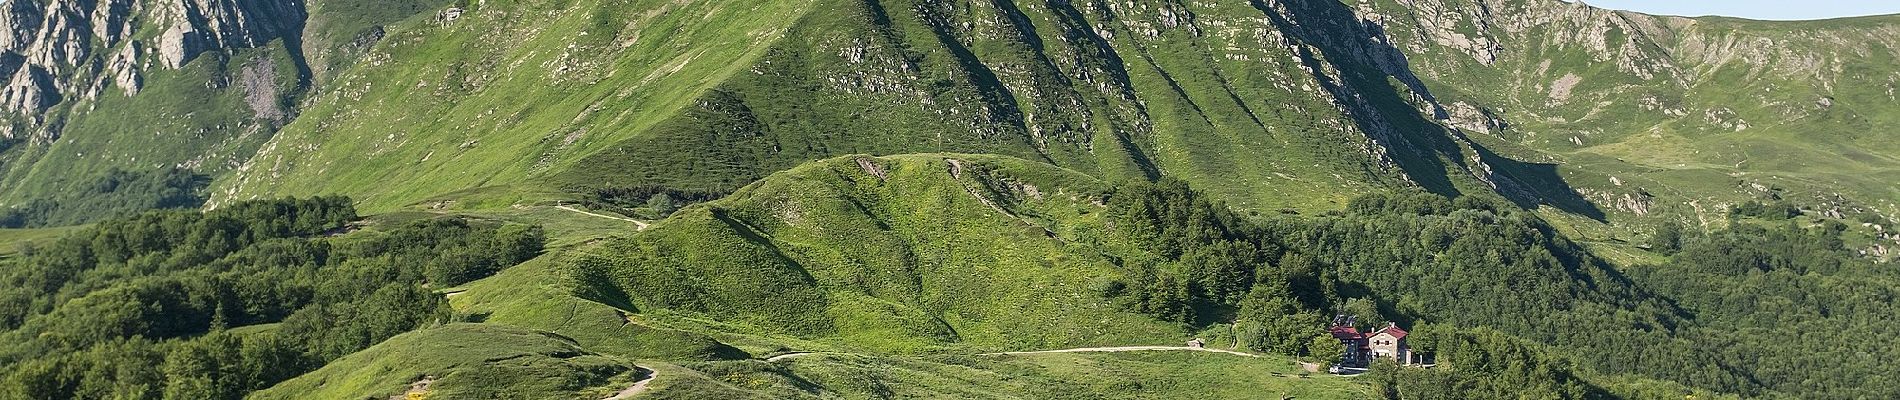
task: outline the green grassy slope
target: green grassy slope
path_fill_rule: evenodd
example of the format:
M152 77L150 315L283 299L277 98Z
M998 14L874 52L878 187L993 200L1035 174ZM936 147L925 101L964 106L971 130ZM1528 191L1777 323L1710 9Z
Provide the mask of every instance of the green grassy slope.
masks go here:
M85 155L177 165L217 178L213 205L237 199L320 193L349 193L369 211L389 211L449 193L492 187L580 193L657 187L694 193L727 193L767 174L808 161L850 153L895 154L936 151L999 154L1053 163L1105 179L1176 177L1188 179L1246 210L1329 210L1351 195L1386 186L1418 184L1446 194L1501 189L1531 204L1571 195L1560 179L1476 148L1432 119L1439 106L1406 68L1389 65L1395 53L1334 6L1285 11L1262 4L1171 3L1135 8L1103 3L1038 5L987 2L789 1L739 5L606 0L565 2L531 0L453 5L427 1L402 2L380 11L346 0L313 3L306 31L280 57L279 102L290 113L269 123L243 119L241 104L217 100L206 114L172 118L197 127L201 137L162 137L138 147L122 135L82 134L44 162L11 163L53 172ZM99 127L168 126L104 111L91 119ZM158 75L154 88L191 84L192 79ZM125 102L166 104L159 90ZM276 135L276 124L295 117Z
M246 397L259 399L349 398L382 397L404 394L420 381L429 381L422 392L431 398L549 398L604 397L617 390L608 384L635 380L634 375L646 373L619 359L589 353L561 337L522 329L480 324L452 324L399 335L373 347L332 362L322 368Z
M955 355L901 356L858 347L861 342L834 338L806 338L758 332L757 328L705 320L696 314L650 310L632 315L607 305L574 297L570 288L546 260L536 260L474 284L449 299L460 312L483 316L483 326L502 325L529 328L571 338L587 351L634 359L640 367L658 371L646 398L840 397L857 398L886 396L984 398L1044 397L1085 393L1102 398L1165 398L1191 395L1218 398L1255 398L1263 393L1294 395L1300 398L1365 398L1369 386L1358 380L1325 377L1303 378L1289 359L1271 355L1257 359L1221 354L1055 354L1002 357ZM829 352L771 363L757 360L789 349ZM454 368L402 370L409 375L450 373ZM419 351L424 349L399 347L391 341L389 353ZM329 377L332 381L369 379ZM747 353L731 353L734 346ZM358 391L366 395L385 391Z
M432 375L431 393L451 397L606 395L639 377L635 364L658 371L653 397L889 396L1166 398L1183 396L1364 398L1371 395L1362 381L1299 377L1284 359L1248 360L1199 353L972 357L976 352L1178 342L1194 332L1127 311L1103 292L1129 277L1102 203L1112 181L1177 176L1246 211L1331 210L1353 194L1415 184L1442 194L1496 191L1545 213L1562 236L1536 225L1540 238L1575 235L1618 264L1657 263L1660 257L1635 243L1658 221L1718 227L1729 205L1745 200L1787 198L1814 210L1800 225L1893 213L1900 148L1887 138L1898 75L1890 71L1900 19L1887 17L1796 23L1650 17L1545 1L1283 2L1146 4L789 0L742 4L614 0L513 0L466 4L458 18L434 17L446 2L404 1L390 15L338 0L312 6L333 15L312 24L319 90L284 130L250 115L239 91L205 85L266 61L289 71L292 44L204 58L130 98L107 98L99 111L71 117L70 138L43 149L5 150L2 203L57 192L106 169L179 166L217 176L218 202L292 194L341 193L357 196L379 224L449 214L546 225L556 252L444 293L462 322L407 334L260 395L388 396ZM1408 260L1406 274L1380 272L1376 263L1337 266L1358 281L1389 280L1368 294L1404 300L1430 288L1433 302L1395 301L1404 313L1485 326L1478 312L1455 313L1471 291L1428 281L1470 262ZM1555 268L1511 282L1548 288L1566 313L1619 316L1597 331L1644 330L1649 309L1599 308L1635 285L1593 261L1591 277ZM641 232L641 223L559 208L601 192L657 188L731 196L689 207ZM294 74L270 80L285 105L301 98ZM40 237L53 231L0 231L0 244ZM762 358L790 351L841 353L767 363ZM1388 230L1380 240L1408 240L1410 230Z
M1036 350L1084 346L1176 343L1190 333L1182 327L1123 311L1094 287L1123 273L1102 253L1105 183L1080 173L1027 160L981 155L930 154L886 157L848 156L810 163L763 179L722 200L692 206L644 231L549 230L553 242L569 245L483 280L444 290L459 319L480 322L429 329L402 336L258 395L262 397L312 390L346 396L397 394L424 376L436 377L431 393L481 393L448 377L485 376L509 365L526 377L568 374L533 387L528 380L506 381L482 390L515 390L531 398L624 388L635 375L572 365L598 357L658 372L646 393L651 398L917 397L1010 398L1089 394L1103 398L1164 398L1188 395L1243 399L1271 393L1316 398L1361 398L1370 393L1366 382L1338 377L1304 377L1288 357L1166 353L975 356L992 350ZM549 345L570 346L582 356L559 362L541 362ZM764 358L793 351L815 351L823 354L766 362ZM483 352L444 345L485 341L499 344ZM517 331L541 333L546 344L518 339ZM523 363L480 362L520 353Z
M626 313L607 305L573 296L574 289L560 269L554 268L552 256L531 261L502 272L495 277L472 283L450 297L450 302L458 311L488 324L498 324L549 332L563 336L590 350L610 354L648 359L684 360L743 359L749 354L704 334L634 322Z
M0 259L5 259L17 255L24 247L41 246L48 244L66 234L84 229L86 226L70 226L68 227L32 229L0 229Z
M1241 226L1180 225L1172 236L1141 239L1143 219L1124 215L1161 212L1172 218L1214 218L1201 202L1165 195L1168 210L1130 211L1141 192L1122 192L1086 174L1034 161L987 155L925 154L886 157L848 156L813 162L763 179L721 200L694 205L642 231L589 228L579 221L606 218L529 206L483 216L503 220L551 218L553 241L567 246L473 283L430 289L446 296L451 309L437 313L459 324L428 325L258 394L266 399L308 393L323 397L384 397L417 387L447 397L511 395L548 398L604 395L632 384L635 365L659 374L648 389L654 397L875 397L880 396L1041 397L1084 393L1106 398L1249 397L1275 394L1327 398L1364 398L1370 382L1332 377L1302 378L1285 356L1246 358L1225 354L1165 354L982 356L975 353L1094 346L1173 344L1194 335L1229 343L1220 324L1203 333L1131 311L1129 283L1145 248L1183 246L1177 230L1233 232ZM1586 289L1550 264L1511 274L1533 298ZM1337 285L1381 292L1417 277L1340 269ZM381 215L351 225L371 228L342 238L375 238L376 227L434 216L419 210ZM1431 288L1430 301L1397 300L1400 306L1462 311L1441 303L1473 289L1450 284ZM277 326L251 326L231 334L252 336L294 330ZM1587 311L1603 298L1589 297L1557 307ZM792 352L822 354L773 361L768 358ZM1252 321L1262 316L1243 303L1240 314ZM1413 263L1425 268L1460 268L1447 263ZM1567 364L1536 367L1575 374ZM1185 261L1176 267L1200 271L1200 261ZM1435 257L1400 247L1390 253ZM1598 278L1596 285L1619 287L1620 281ZM1460 218L1491 218L1467 209ZM1352 234L1321 234L1353 243ZM1269 283L1276 268L1260 265ZM1230 330L1254 336L1255 327ZM1395 264L1374 259L1361 266Z
M555 336L488 324L458 324L422 330L397 337L313 372L248 397L260 399L320 397L325 398L380 397L415 392L431 398L493 397L526 398L603 398L641 379L652 378L640 398L666 399L729 398L956 398L976 399L1055 398L1147 399L1168 398L1248 399L1269 396L1322 399L1357 399L1372 396L1371 387L1363 379L1304 373L1292 360L1274 356L1255 358L1196 352L1083 353L1012 356L945 356L907 357L849 354L814 355L770 363L755 360L708 363L641 362L636 368L618 358L586 352Z
M841 397L936 396L988 398L1075 396L1125 398L1297 396L1324 398L1363 398L1371 395L1369 382L1335 377L1303 378L1284 355L1254 359L1218 354L1063 354L1008 357L971 355L984 352L1112 345L1171 344L1195 334L1181 326L1131 312L1103 292L1106 283L1131 280L1118 262L1134 243L1120 243L1104 203L1111 187L1082 173L1028 160L982 155L924 154L882 157L854 155L813 162L762 179L721 200L691 206L643 231L598 237L458 289L450 300L458 312L482 322L541 330L571 338L588 351L630 358L661 372L648 393L657 398L734 397ZM1519 276L1525 286L1551 286L1555 292L1586 290L1553 267ZM764 362L760 360L794 351L821 354ZM1472 289L1441 287L1432 290L1451 299ZM1601 297L1563 306L1594 309ZM1345 279L1338 284L1372 290L1366 282Z
M256 49L203 56L184 70L149 72L147 90L134 98L106 95L80 109L56 111L68 134L50 147L19 142L5 149L2 203L11 205L63 191L113 167L136 171L175 166L217 178L215 202L289 194L342 193L364 200L368 211L388 211L464 190L499 187L542 193L661 187L696 193L725 193L800 162L853 153L894 154L937 151L998 154L1053 163L1105 179L1168 175L1186 179L1247 211L1325 210L1354 194L1409 181L1443 193L1497 190L1527 206L1548 205L1579 217L1576 227L1601 241L1641 235L1658 219L1718 224L1725 206L1753 197L1789 196L1816 210L1891 215L1897 149L1884 136L1894 119L1894 17L1874 17L1800 23L1654 17L1552 1L1295 2L1111 4L803 0L736 5L623 0L486 2L472 5L420 0L369 7L357 0L313 1L303 35ZM288 113L275 119L254 116L243 69L275 65L269 96Z
M371 209L383 210L452 191L526 179L642 130L693 101L705 89L744 69L767 45L783 36L784 19L745 17L749 15L798 16L808 5L797 1L739 4L608 1L562 2L490 2L470 8L452 23L413 20L398 26L356 68L340 74L326 93L224 186L249 196L306 191L355 193Z
M582 192L655 186L692 192L724 193L801 162L846 154L945 152L1000 154L1052 163L1106 179L1180 176L1248 209L1328 209L1354 194L1410 179L1432 187L1480 189L1464 148L1404 99L1403 89L1350 48L1309 42L1320 34L1290 39L1258 34L1275 28L1263 10L1243 5L1184 4L1131 8L1100 4L1018 6L1007 2L774 1L746 6L629 1L483 3L454 20L416 20L391 28L391 35L307 108L303 115L234 174L218 182L218 201L309 192L350 193L370 210L387 211L451 192L487 186L520 186ZM1364 96L1377 104L1353 105L1338 99Z
M1900 74L1891 68L1899 52L1900 16L1881 16L1817 21L1780 22L1731 19L1661 17L1596 9L1581 4L1541 1L1488 1L1376 2L1360 10L1366 18L1385 22L1395 43L1404 43L1414 69L1462 113L1455 123L1468 126L1473 137L1515 158L1558 165L1559 174L1612 214L1621 228L1642 234L1653 221L1670 220L1718 228L1728 207L1747 200L1782 197L1815 211L1851 219L1861 214L1895 215L1900 194L1890 183L1900 178L1900 149L1891 138L1900 118L1888 110L1900 104L1894 93ZM1617 232L1590 235L1605 240Z
M173 19L171 7L131 7L122 3L100 8L94 26L61 27L75 30L73 35L108 35L112 19L131 21L128 32L113 32L114 39L80 37L64 38L69 43L42 43L35 46L73 50L77 65L52 78L68 91L90 86L99 92L65 96L37 115L6 114L7 139L0 139L0 207L40 206L55 224L67 224L152 208L151 193L106 191L81 200L63 196L81 192L116 171L144 174L176 170L208 178L226 174L248 159L284 125L295 119L308 94L327 83L332 72L356 63L365 48L378 42L385 26L439 8L442 0L408 0L397 2L350 0L313 0L279 8L224 4L213 7L224 12L256 12L241 26L223 26L224 32L201 32L207 41L240 39L208 37L250 29L283 29L249 44L224 43L229 48L211 48L175 69L162 65L157 44ZM208 197L202 181L179 187L200 200L183 205L161 203L160 208L193 208ZM95 6L71 7L55 5L83 19ZM130 71L131 81L117 80L119 67ZM120 207L101 210L97 203L120 203ZM22 7L42 7L46 4L21 3ZM39 29L35 26L12 28L27 31ZM119 60L120 54L136 55L131 59Z
M1018 159L955 155L917 155L883 158L852 156L804 165L748 187L723 200L690 207L641 234L584 250L571 261L583 295L636 312L685 312L723 321L746 333L791 335L876 351L907 353L951 348L1032 349L1082 345L1173 341L1187 332L1142 316L1121 312L1089 286L1123 274L1105 255L1073 241L1098 233L1103 185L1078 173Z
M1309 399L1361 399L1373 396L1370 386L1362 379L1303 373L1292 360L1281 357L1252 358L1199 352L1142 352L1134 353L1084 353L1013 356L946 356L913 358L853 355L820 355L783 360L782 370L819 388L811 391L770 385L772 375L742 372L735 386L746 388L748 383L759 384L761 396L776 397L913 398L1006 399L1027 398L1159 399L1180 398L1223 399L1292 398ZM706 395L705 384L655 388L652 398L696 398Z
M297 69L280 41L269 47L241 51L228 55L213 53L199 58L176 71L154 71L148 85L134 97L112 92L100 97L89 112L71 111L60 117L65 121L61 139L44 146L20 146L11 150L16 158L0 164L0 204L19 205L32 199L55 197L60 193L83 190L75 186L89 183L111 170L148 171L176 167L202 174L215 174L232 169L266 140L282 121L258 116L246 101L246 91L255 91L264 102L289 104L299 86ZM239 79L245 75L256 75L257 81Z

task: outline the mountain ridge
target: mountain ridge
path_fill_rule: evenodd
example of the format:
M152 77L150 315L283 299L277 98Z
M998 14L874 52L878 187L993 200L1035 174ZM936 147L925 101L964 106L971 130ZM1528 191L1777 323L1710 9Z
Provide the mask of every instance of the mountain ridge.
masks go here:
M1543 203L1598 221L1603 210L1644 222L1651 211L1706 220L1707 210L1654 209L1659 186L1684 189L1685 200L1732 204L1753 195L1747 188L1683 184L1683 179L1806 169L1783 164L1755 169L1698 167L1734 157L1684 154L1677 165L1631 157L1631 147L1658 141L1609 131L1777 131L1724 149L1694 137L1658 136L1673 146L1704 153L1763 152L1761 145L1788 143L1787 127L1763 126L1761 112L1812 116L1788 103L1849 111L1876 101L1880 91L1793 101L1755 96L1782 111L1735 107L1737 97L1711 97L1730 83L1700 83L1735 74L1721 65L1750 58L1769 62L1739 73L1754 80L1830 65L1835 77L1814 82L1823 89L1846 87L1843 65L1782 44L1821 39L1752 34L1820 24L1650 16L1558 2L1447 1L1253 2L1249 8L1171 5L1147 11L1098 2L1059 6L808 2L823 15L784 19L792 42L756 43L753 57L780 65L698 82L698 89L641 88L696 102L626 112L626 88L608 98L584 87L601 79L651 85L661 72L684 70L700 56L688 52L636 63L651 73L636 80L601 73L628 69L627 57L606 70L601 51L587 56L515 52L513 67L534 59L562 89L484 88L490 66L463 60L442 79L477 79L452 86L409 73L384 84L347 76L359 57L387 71L428 69L376 48L391 34L418 41L438 33L493 23L493 16L542 7L536 1L478 7L412 1L372 24L336 22L361 13L350 0L312 2L305 13L240 2L188 19L197 3L112 2L94 9L90 20L110 22L125 12L173 23L167 29L96 23L97 38L131 37L102 43L138 47L147 36L181 66L199 54L284 38L287 51L233 59L209 73L242 83L220 93L241 116L184 123L221 141L138 155L96 133L83 133L62 151L48 151L51 136L35 136L3 152L11 208L50 190L72 190L76 179L51 175L54 165L83 164L78 175L103 173L85 154L134 171L165 163L210 176L216 183L202 190L214 205L236 198L342 190L387 210L456 190L539 181L576 193L649 184L696 192L723 192L795 162L857 152L979 151L1037 158L1111 177L1156 176L1166 170L1185 178L1239 174L1245 180L1211 189L1246 209L1322 209L1352 193L1390 184L1421 185L1446 193L1477 188L1501 192L1530 208ZM1842 167L1874 174L1818 175L1841 183L1789 176L1742 176L1750 184L1799 190L1823 212L1891 214L1879 187L1863 177L1891 174L1893 152L1864 137ZM515 108L504 124L469 105L403 137L370 138L375 126L413 126L417 117L376 109L359 95L415 107L437 96L489 102L523 96L590 94L600 102L567 101L557 109ZM486 48L529 39L538 46L592 45L586 34L640 42L636 19L626 28L601 25L487 35ZM664 5L590 3L547 10L544 27L635 14L675 19ZM741 127L714 138L765 151L690 150L709 164L680 171L661 151L692 147L707 123ZM832 117L757 98L764 95L868 100L824 106L873 110L876 122ZM1304 115L1265 117L1274 108L1253 99L1303 98L1294 86L1325 89L1324 81L1349 83L1293 103ZM1627 95L1640 99L1615 105L1662 118L1609 122L1591 100ZM1506 93L1534 93L1550 101L1479 91L1472 71L1498 71L1514 77ZM888 105L919 102L916 107L979 101L954 119L899 111ZM1870 16L1832 22L1831 32L1896 28L1892 18ZM1576 60L1576 45L1615 71L1591 72L1532 60ZM420 182L431 189L398 193L359 184L372 176ZM246 17L267 14L313 23L293 34ZM59 27L71 12L42 13L19 2L12 21L34 21L39 12ZM346 163L346 159L395 150L409 163ZM1811 158L1838 148L1797 140L1788 150ZM393 92L389 84L437 86L434 94ZM1845 129L1885 120L1847 111ZM1276 42L1297 52L1255 55L1238 49L1274 47ZM1317 199L1289 202L1269 193L1292 189ZM77 111L78 130L91 132L116 125L94 123ZM437 152L468 153L447 158L463 166L445 171ZM1601 183L1646 180L1645 191ZM439 132L493 124L479 135ZM34 60L56 56L46 45L34 45ZM1703 103L1702 121L1677 122ZM961 90L931 95L933 80ZM1078 117L1059 116L1058 109L1097 110ZM1274 165L1267 172L1241 161L1263 159ZM1363 95L1397 92L1374 106ZM1849 52L1875 58L1887 53L1863 47ZM795 127L817 121L837 132ZM1380 73L1399 81L1392 89L1377 81ZM610 108L623 108L614 118L592 116ZM1289 56L1315 59L1293 63L1268 61ZM1470 176L1475 182L1457 183L1438 176ZM519 130L546 132L527 143ZM817 62L809 73L782 69ZM1829 43L1858 43L1828 32ZM1372 75L1339 82L1342 72ZM1353 152L1365 160L1334 165ZM1330 136L1342 128L1364 138ZM1888 77L1887 100L1899 77ZM1556 35L1557 25L1580 28Z
M1232 369L1271 390L1342 397L1660 398L1882 395L1894 351L1857 332L1889 329L1893 292L1900 148L1887 139L1900 121L1900 15L1796 23L1652 16L1550 0L1327 0L1175 1L771 0L751 3L613 0L16 1L4 7L5 38L32 41L0 51L0 69L27 86L0 87L6 133L0 141L0 227L98 226L0 231L20 248L0 259L0 320L18 340L1 348L0 398L117 393L133 397L235 398L275 386L274 396L328 386L338 396L530 392L557 398L618 392L649 371L652 397L1033 396L1084 383L1107 398L1219 393L1207 379L1168 380L1157 372ZM1440 356L1434 369L1378 364L1366 377L1306 381L1290 357L1327 361L1326 315L1407 326L1418 350ZM1180 343L1193 337L1266 357L1215 361L1192 355L996 356L1009 351ZM511 369L564 377L477 384L478 377ZM490 351L461 351L491 339L510 343ZM126 387L97 369L118 364ZM303 208L327 210L323 222L298 215ZM295 285L254 282L272 273Z

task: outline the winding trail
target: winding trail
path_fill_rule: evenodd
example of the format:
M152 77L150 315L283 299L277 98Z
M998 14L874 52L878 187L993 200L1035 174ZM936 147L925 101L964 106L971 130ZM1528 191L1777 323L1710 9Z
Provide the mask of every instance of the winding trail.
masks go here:
M1033 351L1024 351L985 353L975 354L979 356L1025 355L1067 353L1135 352L1142 351L1196 351L1226 354L1257 358L1262 356L1254 354L1237 351L1212 348L1177 346L1119 346L1117 347L1091 347ZM770 357L765 359L766 362L775 362L788 359L821 354L828 354L823 352L790 352Z
M765 361L769 362L773 362L798 357L819 354L815 352L791 352L789 353L781 354L767 358Z
M1261 355L1237 351L1212 348L1179 346L1121 346L1119 347L1095 347L1051 350L990 353L977 354L981 356L1012 355L1024 355L1066 353L1123 352L1152 351L1195 351L1226 354L1255 358L1263 358ZM1356 374L1365 370L1361 370L1351 374L1320 373L1313 376L1326 377L1344 377ZM1309 372L1317 372L1317 366L1310 366L1306 363L1300 362L1301 367ZM1281 376L1279 372L1274 372L1275 376ZM1301 375L1302 379L1307 375Z
M647 390L649 383L659 375L658 370L648 369L649 373L646 377L634 382L631 386L609 397L604 398L601 400L624 400L629 399Z
M987 353L977 354L981 356L1046 354L1059 353L1121 352L1150 351L1197 351L1228 354L1257 358L1262 356L1238 351L1211 348L1179 346L1121 346L1117 347L1093 347L1035 351L1002 352L996 353Z
M555 208L586 215L603 218L618 220L628 222L635 224L638 230L644 230L651 225L645 222L629 218L609 215L596 213L583 210L564 205L557 205Z

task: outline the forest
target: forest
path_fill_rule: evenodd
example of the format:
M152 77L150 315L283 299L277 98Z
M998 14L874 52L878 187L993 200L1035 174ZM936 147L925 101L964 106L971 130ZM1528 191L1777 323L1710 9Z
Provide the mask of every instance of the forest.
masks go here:
M1718 392L1752 397L1799 394L1829 397L1900 397L1900 388L1876 383L1900 374L1889 362L1900 354L1869 333L1897 327L1890 316L1900 275L1852 253L1842 245L1840 222L1805 226L1759 203L1735 213L1729 228L1708 233L1663 229L1668 263L1617 268L1561 234L1537 216L1501 199L1469 196L1452 199L1425 193L1370 194L1352 200L1345 210L1313 216L1242 217L1177 181L1124 184L1109 201L1116 232L1142 250L1122 259L1134 278L1103 291L1129 309L1196 327L1233 324L1243 344L1255 350L1302 356L1326 351L1314 337L1332 314L1354 314L1367 326L1393 321L1414 328L1414 347L1436 354L1442 367L1429 370L1383 368L1384 393L1393 398L1514 398L1523 389L1568 398L1649 397ZM1691 383L1687 388L1663 381Z
M0 209L0 228L32 228L83 224L99 218L118 216L156 209L183 209L203 206L207 194L203 193L210 180L208 176L200 175L184 169L176 168L136 171L113 168L101 174L74 182L54 196L34 198L16 206Z
M1414 348L1432 355L1438 366L1425 369L1378 363L1366 379L1386 398L1651 398L1719 394L1755 397L1814 395L1825 397L1900 396L1885 380L1900 373L1886 362L1900 355L1868 333L1888 330L1900 275L1848 251L1840 222L1815 224L1753 209L1733 212L1727 228L1711 231L1666 225L1650 242L1665 261L1620 267L1598 258L1536 215L1499 198L1403 192L1361 195L1341 210L1315 215L1242 215L1177 180L1124 183L1106 195L1105 235L1090 240L1126 273L1125 278L1093 284L1095 293L1127 310L1201 332L1228 332L1249 350L1326 360L1334 349L1320 329L1333 314L1355 314L1366 328L1392 321L1411 328ZM477 317L455 315L442 293L539 255L546 240L539 227L448 216L401 221L360 219L347 197L242 202L207 211L155 211L107 220L0 262L0 396L18 398L234 399L309 371L403 332Z
M442 217L353 231L358 218L349 198L338 197L241 202L209 211L155 211L101 222L43 248L25 248L0 277L0 342L0 398L234 399L311 370L400 333L456 319L436 290L466 283L538 255L545 239L538 227Z

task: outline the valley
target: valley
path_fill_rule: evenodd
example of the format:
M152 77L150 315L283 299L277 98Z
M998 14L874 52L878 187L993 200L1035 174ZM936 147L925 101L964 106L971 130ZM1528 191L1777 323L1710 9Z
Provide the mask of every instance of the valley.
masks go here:
M648 1L614 0L365 1L19 0L0 9L0 260L0 398L1390 398L1891 398L1900 349L1865 333L1894 328L1900 156L1895 144L1900 16L1786 22L1656 16L1554 0L947 1L887 0ZM1437 361L1429 369L1375 361L1364 374L1341 376L1305 368L1338 363L1328 320L1356 316L1360 330L1403 325L1412 349Z

